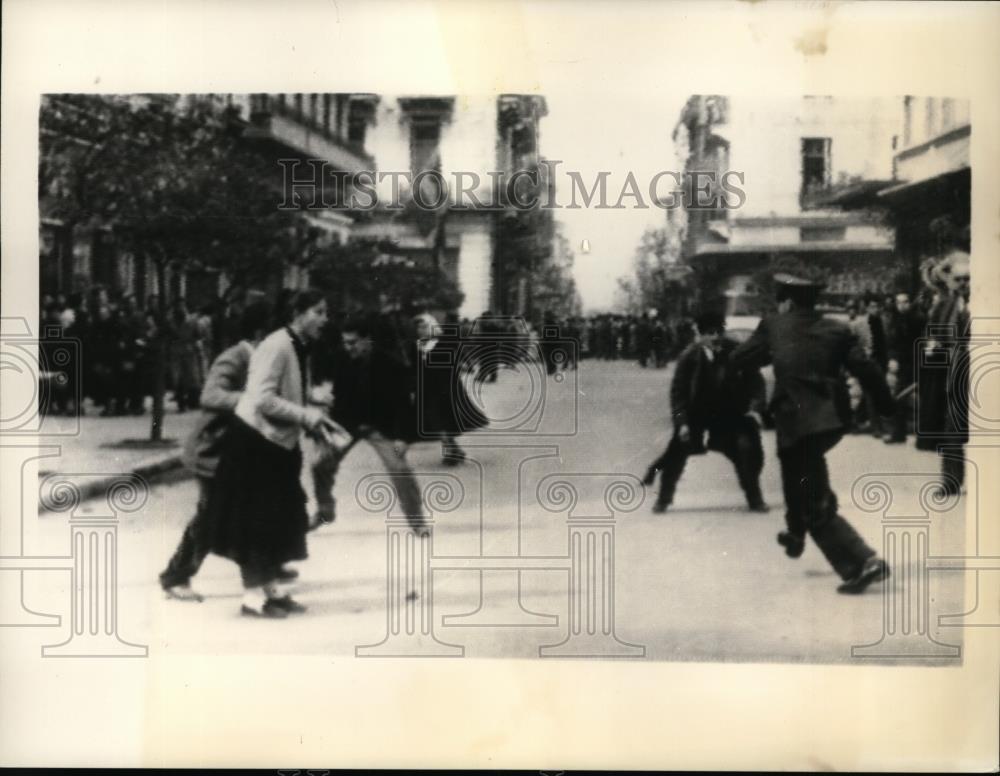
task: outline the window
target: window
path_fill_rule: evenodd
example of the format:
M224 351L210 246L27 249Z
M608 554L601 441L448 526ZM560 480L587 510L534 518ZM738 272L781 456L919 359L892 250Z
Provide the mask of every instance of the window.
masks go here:
M843 241L846 236L846 226L819 226L817 227L800 227L800 242Z
M953 127L954 125L954 99L948 98L944 98L941 102L941 131L943 132Z
M325 131L330 131L331 107L332 95L328 94L323 94L323 108L322 125Z
M294 110L296 118L301 118L303 113L303 94L297 92L294 96Z
M438 149L439 145L441 124L438 120L415 120L411 123L410 146L411 172L415 175L422 171L432 169L439 169Z
M937 100L934 98L927 98L925 104L925 138L930 139L937 133Z
M317 124L319 120L318 107L318 94L313 93L309 95L309 108L308 119L310 123Z
M364 117L351 115L349 119L348 130L348 142L363 148L366 136L367 123Z
M903 110L904 110L903 137L902 143L904 148L910 147L913 139L913 97L907 95L904 99Z
M829 184L830 176L830 156L831 138L803 138L801 146L802 169L802 194L809 194L825 187Z

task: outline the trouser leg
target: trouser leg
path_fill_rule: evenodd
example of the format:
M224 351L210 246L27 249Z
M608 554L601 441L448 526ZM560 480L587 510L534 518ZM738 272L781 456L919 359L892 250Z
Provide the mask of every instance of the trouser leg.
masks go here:
M657 503L664 506L672 504L676 487L685 466L688 454L683 442L675 435L671 440L666 450L659 460L660 478L660 488Z
M337 472L342 461L348 449L340 451L329 451L311 464L311 469L313 492L317 505L317 511L321 519L330 523L335 517L335 500L333 494Z
M876 554L856 531L837 511L837 499L830 486L825 454L839 439L839 434L819 434L806 438L792 449L800 461L798 488L800 501L805 524L809 534L837 573L846 580L856 576L866 560Z
M802 477L802 461L791 451L779 451L779 457L783 494L786 508L785 519L788 532L796 537L805 539L807 531L804 515L804 506L799 483Z
M422 524L424 516L423 504L419 485L405 457L397 454L394 441L374 432L366 440L372 445L388 473L393 487L397 495L400 510L405 514L412 524Z
M764 504L760 486L760 477L763 467L763 450L760 435L753 421L741 421L735 431L721 447L721 451L734 464L739 484L745 495L749 506L754 507Z
M958 492L964 483L965 469L965 456L964 447L941 448L941 464L942 478L945 488L951 491Z
M199 491L195 514L186 526L180 542L169 562L167 567L160 575L161 585L166 588L187 584L198 571L208 553L208 543L206 533L208 526L206 515L211 480L203 477L197 477Z

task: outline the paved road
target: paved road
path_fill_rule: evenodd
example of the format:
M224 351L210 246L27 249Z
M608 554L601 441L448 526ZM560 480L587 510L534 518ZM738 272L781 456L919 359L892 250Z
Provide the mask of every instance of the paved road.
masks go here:
M407 455L424 483L451 483L453 510L434 514L433 601L425 595L438 641L464 647L465 656L538 657L540 647L567 639L570 606L567 513L577 518L610 516L605 496L615 480L633 484L667 441L669 430L667 391L672 370L642 370L632 363L587 362L561 382L543 381L529 369L501 372L499 383L484 387L483 400L498 429L528 422L545 386L539 432L500 435L481 432L462 438L471 460L460 468L443 468L436 444L417 444ZM644 647L645 659L810 662L851 662L851 645L877 642L883 631L883 598L880 585L859 598L837 595L835 576L813 545L797 562L787 559L774 541L783 509L772 433L766 433L763 493L774 509L768 515L748 514L728 461L714 454L690 460L670 513L652 515L653 494L640 491L632 502L624 490L615 516L613 562L614 627L620 642ZM119 531L119 634L160 653L299 653L353 656L356 646L377 643L386 636L387 550L385 517L359 506L357 486L380 471L374 451L359 445L345 461L335 492L339 507L338 522L310 535L310 558L301 564L300 600L310 607L306 614L282 622L249 620L238 615L241 588L235 565L210 556L195 583L208 599L200 605L164 600L156 579L175 545L195 503L194 482L180 480L155 486L142 510L122 516ZM912 502L938 466L934 455L864 437L848 437L830 456L831 474L845 513L874 547L882 547L881 515L863 512L851 502L851 483L871 472L906 474L893 480L894 503ZM66 611L68 575L32 571L24 593L37 611ZM963 502L930 523L931 554L960 554L964 533ZM930 576L932 615L962 612L961 575L935 573ZM66 516L44 516L31 542L49 552L65 551L69 536ZM474 557L533 556L528 571L479 571ZM961 643L960 631L932 626L939 641ZM899 585L907 568L897 567L890 584Z

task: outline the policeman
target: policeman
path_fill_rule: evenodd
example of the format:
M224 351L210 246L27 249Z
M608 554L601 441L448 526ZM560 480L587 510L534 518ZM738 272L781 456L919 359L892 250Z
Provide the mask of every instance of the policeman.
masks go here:
M854 595L890 575L888 566L837 511L837 499L830 486L825 454L838 443L848 425L849 401L842 371L845 367L871 395L882 415L892 415L895 405L881 370L865 354L856 337L845 324L826 318L814 308L824 284L807 277L781 273L774 275L779 313L763 320L749 340L735 350L730 359L735 366L760 367L773 362L775 385L771 406L775 422L786 510L787 530L778 534L778 540L790 557L801 556L807 532L843 580L837 591Z

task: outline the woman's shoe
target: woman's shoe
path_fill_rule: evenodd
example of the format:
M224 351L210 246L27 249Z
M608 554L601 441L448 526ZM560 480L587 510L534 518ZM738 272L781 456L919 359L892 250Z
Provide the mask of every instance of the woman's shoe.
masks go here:
M280 598L273 598L268 600L267 604L278 607L287 614L297 614L307 612L307 607L297 602L288 595Z
M267 599L263 604L258 607L244 603L241 606L241 614L244 616L275 619L282 619L288 617L288 611L282 606L277 603L276 599Z

